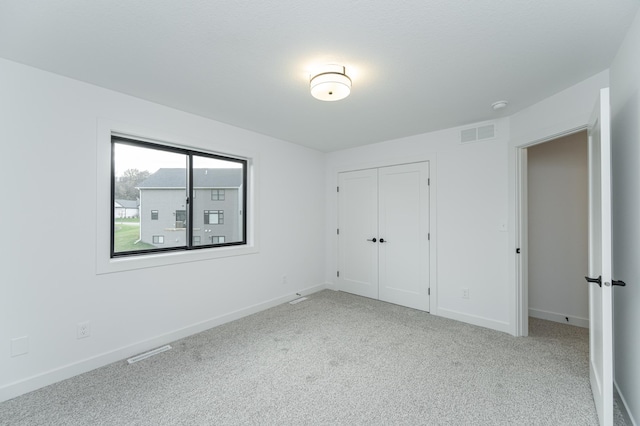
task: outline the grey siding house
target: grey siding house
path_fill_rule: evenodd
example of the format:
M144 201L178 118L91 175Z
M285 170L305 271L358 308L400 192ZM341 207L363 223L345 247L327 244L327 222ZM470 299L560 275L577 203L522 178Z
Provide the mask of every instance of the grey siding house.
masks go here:
M130 200L116 199L114 203L114 218L133 218L138 217L139 207L137 200Z
M194 190L192 203L193 215L193 245L204 245L242 241L243 237L242 184L243 178L241 169L223 169L202 168L193 170ZM186 246L187 211L186 170L179 168L161 168L150 176L138 186L140 193L140 240L160 248L165 247Z

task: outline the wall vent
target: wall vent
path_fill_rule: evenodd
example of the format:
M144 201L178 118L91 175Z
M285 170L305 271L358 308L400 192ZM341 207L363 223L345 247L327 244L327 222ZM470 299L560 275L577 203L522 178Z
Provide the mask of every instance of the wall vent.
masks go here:
M461 143L465 143L472 142L477 140L477 130L476 128L472 128L470 129L466 129L461 131Z
M132 357L127 360L129 364L133 364L134 363L153 356L169 350L172 349L170 345L165 345L165 346L158 348L152 350L136 356Z
M495 134L495 125L491 124L492 125L487 125L478 127L478 140L481 140L494 138Z
M460 143L467 143L484 140L493 139L495 136L495 124L485 125L461 130L460 135Z

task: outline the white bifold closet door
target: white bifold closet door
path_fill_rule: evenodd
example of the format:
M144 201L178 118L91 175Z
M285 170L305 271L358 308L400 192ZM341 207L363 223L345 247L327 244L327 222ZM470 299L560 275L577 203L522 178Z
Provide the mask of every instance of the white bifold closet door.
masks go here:
M340 173L338 199L339 222L338 237L338 286L344 291L429 312L429 163L422 162Z

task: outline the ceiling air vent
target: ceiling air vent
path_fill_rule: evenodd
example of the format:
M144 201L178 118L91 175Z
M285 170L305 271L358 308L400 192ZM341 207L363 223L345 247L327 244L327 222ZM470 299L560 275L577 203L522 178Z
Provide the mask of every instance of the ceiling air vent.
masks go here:
M460 135L460 143L466 143L491 139L495 137L495 124L490 124L477 127L465 129L461 130Z

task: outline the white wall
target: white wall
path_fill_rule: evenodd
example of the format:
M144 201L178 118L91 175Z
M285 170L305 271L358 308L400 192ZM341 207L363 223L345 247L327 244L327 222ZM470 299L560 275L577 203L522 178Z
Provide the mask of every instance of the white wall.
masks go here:
M625 403L628 412L636 424L640 424L640 209L640 54L640 13L638 13L610 68L611 80L612 124L613 216L613 269L614 279L626 281L627 287L614 289L614 297L615 384Z
M297 291L324 285L324 250L325 206L324 154L295 145L0 59L0 138L2 145L0 179L3 183L2 202L2 221L7 238L0 248L0 401L10 397L151 348L236 317L285 301ZM98 211L96 189L102 186L96 173L108 160L97 136L99 124L105 120L122 123L204 149L233 153L249 153L258 159L259 251L254 254L190 262L96 275L98 219L105 214ZM29 336L29 352L25 355L10 357L10 339ZM92 337L76 340L76 323L90 320ZM57 208L62 202L82 207L72 216L65 215ZM288 274L288 284L282 284L282 274Z
M565 323L581 326L588 327L588 288L583 277L588 269L588 156L586 131L530 147L527 151L528 167L528 264L529 283L528 288L529 316Z
M523 147L538 142L549 140L566 134L576 129L580 129L585 127L592 112L600 89L609 86L609 71L605 70L550 97L510 116L511 124L511 131L510 140L512 145L516 147Z
M336 188L338 171L351 170L425 160L430 160L432 185L431 190L436 192L436 215L431 217L432 248L438 260L430 267L437 273L431 283L432 313L511 333L509 313L510 292L507 271L508 212L507 195L507 161L508 119L497 120L497 138L490 140L460 145L460 127L331 153L327 155L327 235L334 235L337 224L337 199ZM337 238L331 237L327 245L327 280L334 283L337 266ZM469 288L469 299L462 299L462 287Z

